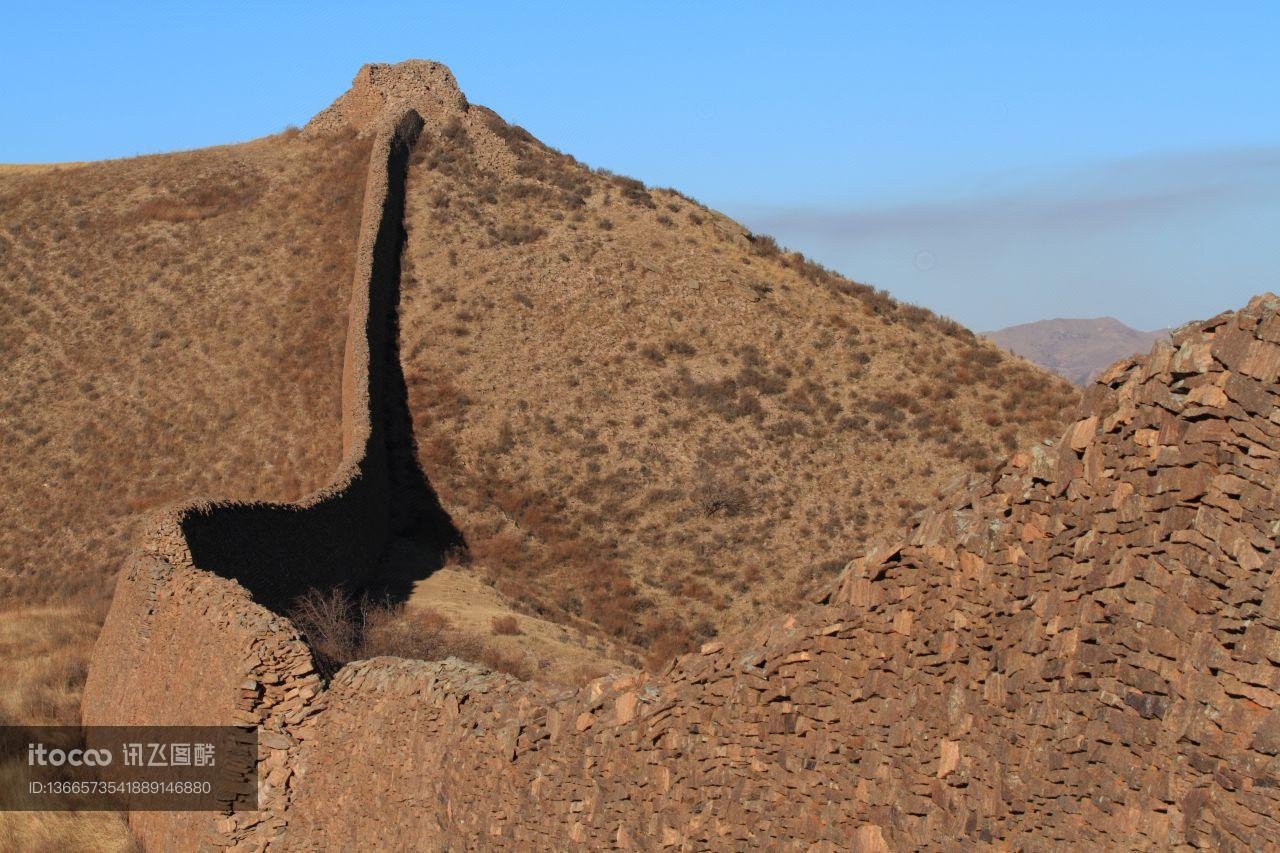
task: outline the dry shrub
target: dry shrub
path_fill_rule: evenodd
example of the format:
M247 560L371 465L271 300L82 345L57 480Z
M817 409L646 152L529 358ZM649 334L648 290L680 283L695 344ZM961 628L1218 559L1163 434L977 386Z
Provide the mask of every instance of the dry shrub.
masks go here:
M9 600L0 613L0 725L78 725L81 692L101 617L100 606L32 606ZM111 853L137 850L123 820L119 814L99 812L0 812L0 851ZM24 776L16 763L0 763L0 805L15 796ZM67 749L80 745L77 739L62 745ZM74 799L64 799L66 807L78 805Z
M504 223L496 228L490 229L490 235L496 243L514 246L535 242L544 236L546 232L543 228L525 223Z
M692 498L705 517L722 514L728 517L734 517L751 512L751 497L745 489L722 478L704 474L699 479Z
M135 212L139 220L157 220L174 223L185 222L210 218L239 210L251 205L262 193L265 183L258 175L247 177L239 176L223 184L204 184L180 187L172 192L143 202Z
M452 639L449 620L436 611L429 609L411 611L387 605L365 607L362 640L358 653L359 657L366 658L386 655L411 659L436 660L457 654L457 643Z
M668 631L658 635L648 648L648 653L645 659L645 663L648 668L656 671L677 655L689 650L692 644L691 638L682 635L676 631Z
M674 394L698 402L728 421L746 417L762 419L763 411L758 395L752 390L740 387L737 378L730 377L702 382L695 381L687 369L681 368L677 378L671 389Z
M366 597L354 598L339 586L327 591L311 590L296 601L288 615L311 645L318 668L325 677L330 677L347 662L381 656L389 656L421 660L441 660L452 657L473 661L524 680L532 676L532 667L520 657L507 654L490 646L480 638L455 628L446 617L431 609L410 609L389 602L372 600Z
M491 629L493 634L500 635L514 636L522 633L519 627L518 622L514 615L509 614L502 616L494 616L491 622Z
M344 663L360 657L362 608L342 589L336 587L326 592L316 589L311 590L296 600L288 615L298 629L303 633L317 658L327 665L321 668L334 671Z
M478 650L472 653L472 659L497 672L502 672L510 675L520 680L530 680L533 676L533 669L529 662L516 654L508 653L489 645L481 643L477 640Z
M491 536L477 538L470 545L469 550L471 558L501 573L517 569L522 565L531 568L534 561L524 536L514 531L503 531Z

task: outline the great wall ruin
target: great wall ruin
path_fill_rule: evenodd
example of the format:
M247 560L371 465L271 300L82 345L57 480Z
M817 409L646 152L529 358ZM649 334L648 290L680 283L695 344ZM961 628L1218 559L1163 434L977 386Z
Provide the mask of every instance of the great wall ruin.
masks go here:
M977 477L921 518L899 543L853 560L828 594L805 609L677 658L660 674L608 678L560 695L466 663L376 659L349 664L325 684L299 631L271 607L305 588L355 579L396 533L394 447L378 424L393 327L378 317L392 309L407 151L433 98L452 97L437 65L362 69L347 114L379 134L371 161L344 376L344 463L331 488L293 507L229 507L201 504L160 516L122 575L90 672L82 713L87 724L240 724L260 727L260 810L230 814L137 812L129 820L142 844L159 849L755 849L854 850L1065 847L1258 849L1280 837L1280 518L1275 489L1280 471L1280 298L1257 297L1243 310L1182 328L1143 359L1116 364L1091 387L1065 435L1016 454L995 474Z

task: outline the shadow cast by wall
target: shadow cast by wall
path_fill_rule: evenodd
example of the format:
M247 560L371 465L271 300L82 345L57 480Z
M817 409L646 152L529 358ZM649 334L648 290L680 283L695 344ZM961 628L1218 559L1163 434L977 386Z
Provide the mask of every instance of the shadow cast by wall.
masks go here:
M390 496L389 514L390 538L377 572L368 582L364 591L370 597L395 603L403 602L409 597L415 583L440 568L451 553L466 550L465 539L440 502L419 463L417 444L400 354L399 314L400 282L398 253L396 284L391 290L389 344L385 352L385 374L384 423Z
M414 112L400 124L389 148L385 171L387 184L372 252L364 342L367 346L367 412L344 411L344 418L367 418L368 428L363 453L347 480L296 504L242 503L211 504L187 510L180 520L195 566L241 583L259 603L279 613L287 613L296 599L310 590L341 587L352 593L369 593L393 601L404 601L415 582L440 567L448 551L463 546L463 539L439 501L418 464L407 393L399 357L398 315L401 255L406 236L403 221L408 157L422 125L421 118ZM354 404L344 386L344 407Z

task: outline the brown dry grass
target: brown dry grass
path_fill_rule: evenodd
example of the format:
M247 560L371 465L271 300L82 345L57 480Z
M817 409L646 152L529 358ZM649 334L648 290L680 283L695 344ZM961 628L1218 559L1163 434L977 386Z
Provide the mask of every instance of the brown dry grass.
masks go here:
M495 635L512 636L516 636L522 633L517 619L514 614L510 614L500 617L494 617L491 621L491 630Z
M0 175L6 175L33 174L75 168L84 164L80 162L62 162L57 163L13 164L0 164Z
M109 579L136 538L137 521L148 508L198 495L292 499L326 481L337 462L339 383L355 241L369 145L348 135L310 141L284 135L243 145L32 172L0 173L0 444L0 595L36 601L107 594Z
M287 134L244 145L105 163L0 169L0 447L0 719L15 725L77 722L80 690L113 576L135 541L146 510L197 495L292 499L326 482L338 459L339 382L355 242L369 145L351 135L306 140ZM123 822L111 814L0 814L0 850L132 850Z
M530 613L625 642L659 660L701 639L794 604L876 536L923 506L948 478L984 467L1015 444L1056 431L1076 392L943 319L828 272L677 193L581 166L480 107L432 115L411 169L401 350L424 468L470 541L470 570ZM326 481L338 456L339 383L351 260L368 146L348 135L314 139L290 133L244 145L86 166L0 172L0 382L5 391L0 422L0 593L26 601L92 600L105 594L147 508L195 496L290 499Z
M1058 431L1078 395L1063 382L1000 352L950 321L833 274L672 191L648 189L638 181L588 169L477 106L462 115L434 117L415 154L410 180L401 348L423 466L470 543L471 568L531 613L590 626L649 651L654 663L709 636L795 605L877 536L896 529L950 479L989 466L1012 447Z
M0 725L77 725L79 721L79 700L100 615L74 606L9 606L0 613ZM121 815L101 812L0 812L0 851L73 851L87 853L135 850L134 845ZM0 764L0 801L8 798L21 780L17 764Z
M402 605L353 597L340 588L326 590L312 590L298 600L288 616L303 633L316 656L319 667L326 676L332 676L344 663L381 656L389 656L428 661L456 657L481 663L498 672L504 672L525 681L533 676L533 670L525 660L492 645L477 635L459 629L447 618L432 608L407 609Z
M420 612L432 612L444 617L454 630L483 640L484 645L501 654L522 661L531 673L532 680L555 687L576 687L601 676L634 672L636 658L632 650L602 635L596 626L577 626L520 612L517 605L481 579L477 573L455 563L446 566L416 584L403 612L408 619Z
M122 817L116 813L96 812L0 812L0 849L25 853L133 853L138 850ZM0 789L9 783L4 768L0 768Z
M0 613L0 719L12 724L33 725L74 725L78 723L80 694L101 615L76 606L32 606L8 605Z

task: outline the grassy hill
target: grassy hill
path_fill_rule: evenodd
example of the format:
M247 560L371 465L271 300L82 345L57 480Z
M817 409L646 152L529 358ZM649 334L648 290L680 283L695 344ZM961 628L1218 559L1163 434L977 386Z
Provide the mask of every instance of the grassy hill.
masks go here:
M308 140L290 133L242 145L53 169L0 172L0 385L0 431L5 449L0 464L0 589L27 599L58 599L84 592L109 593L109 579L131 546L140 514L159 504L202 495L290 499L321 484L336 465L339 451L337 403L353 252L367 162L367 143L351 132Z
M305 138L293 131L241 145L107 162L0 168L0 447L0 624L4 625L0 675L0 724L74 724L79 722L79 694L113 577L137 541L142 518L156 506L200 496L293 499L327 481L339 458L339 388L354 250L370 145L352 131ZM0 814L0 848L35 850L133 850L126 828L114 814ZM11 780L0 766L0 798Z
M431 116L410 168L402 313L402 353L423 467L468 540L471 569L532 610L554 618L587 621L664 659L676 649L791 606L836 571L867 541L899 527L948 481L987 468L1015 446L1058 432L1077 395L1066 383L1004 353L953 322L822 269L673 190L652 189L635 180L588 168L485 109L465 106Z

